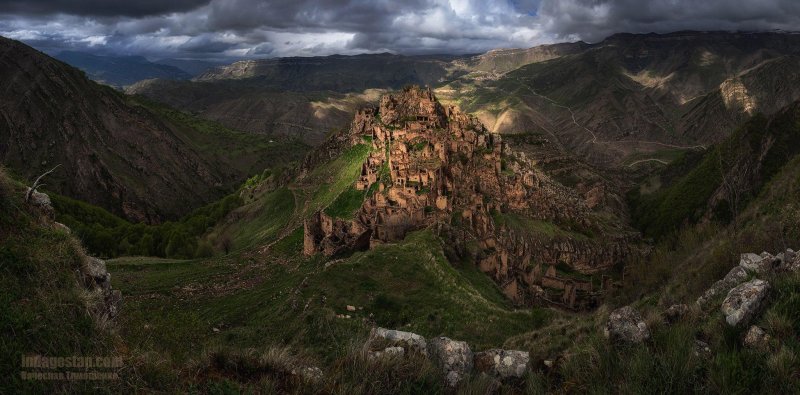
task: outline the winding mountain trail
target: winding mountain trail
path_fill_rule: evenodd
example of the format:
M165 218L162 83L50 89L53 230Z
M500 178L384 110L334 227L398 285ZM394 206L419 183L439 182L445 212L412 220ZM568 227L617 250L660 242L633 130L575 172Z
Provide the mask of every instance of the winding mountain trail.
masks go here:
M665 165L669 164L669 162L667 162L661 159L653 158L647 158L649 159L644 159L635 161L627 165L627 167L632 167L637 164L641 163L654 161L662 164Z

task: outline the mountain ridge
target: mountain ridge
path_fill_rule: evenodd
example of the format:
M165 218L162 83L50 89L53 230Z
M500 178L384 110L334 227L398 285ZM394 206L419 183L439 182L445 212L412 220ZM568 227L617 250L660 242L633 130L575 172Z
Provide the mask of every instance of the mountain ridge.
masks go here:
M121 56L99 55L75 51L62 51L53 57L84 71L93 80L119 88L126 86L147 78L182 79L190 79L192 75L177 67L169 65L152 62L141 56Z
M57 192L99 205L131 220L153 223L177 217L222 195L252 173L259 172L275 157L293 158L303 154L302 148L295 152L280 152L281 143L271 143L260 137L231 131L219 126L195 121L181 114L136 101L110 88L88 80L82 72L16 41L0 38L0 71L7 79L0 92L0 136L5 143L0 148L0 159L22 177L31 179L58 164L62 165L53 175L48 187Z

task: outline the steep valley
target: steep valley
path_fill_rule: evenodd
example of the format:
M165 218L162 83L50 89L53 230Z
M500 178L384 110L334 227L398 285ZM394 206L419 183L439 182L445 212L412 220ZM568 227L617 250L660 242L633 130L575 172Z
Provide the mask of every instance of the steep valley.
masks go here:
M0 342L2 350L0 393L38 392L375 394L706 393L800 393L800 252L800 190L800 35L776 32L677 32L666 34L618 34L596 43L565 43L460 56L344 55L246 60L208 70L191 80L147 79L128 86L124 93L88 80L83 73L18 42L0 38L0 74L7 77L0 93L0 282L3 286L0 325L15 337ZM124 362L111 381L21 380L17 362L26 355L68 355L75 352L119 357ZM31 180L59 164L37 192Z
M57 165L61 167L49 178L48 189L95 204L131 220L153 223L176 218L195 208L221 197L250 176L273 164L300 158L305 146L290 139L274 142L266 138L233 130L146 102L138 101L90 81L79 71L18 42L2 38L0 42L0 66L6 79L0 95L2 119L0 123L0 157L5 165L21 178L32 179Z

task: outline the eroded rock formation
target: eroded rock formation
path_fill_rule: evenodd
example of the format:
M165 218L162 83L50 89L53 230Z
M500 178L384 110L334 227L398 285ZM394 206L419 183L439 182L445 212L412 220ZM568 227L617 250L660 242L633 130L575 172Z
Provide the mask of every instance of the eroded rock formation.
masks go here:
M591 305L595 297L611 283L605 279L592 282L587 275L603 272L626 259L631 253L630 234L609 234L592 214L585 197L553 180L537 169L534 162L510 150L498 135L490 133L474 118L451 106L442 106L430 90L412 87L396 94L383 96L379 107L358 111L348 133L331 137L332 145L368 143L373 149L362 165L361 175L355 183L355 189L366 191L367 197L352 220L333 218L320 211L305 221L304 251L308 256L319 252L331 256L356 249L366 249L378 244L402 240L408 232L436 225L459 251L459 255L467 256L498 283L509 298L522 305L542 300L572 308ZM602 190L591 193L590 206L600 205ZM584 275L567 276L564 271Z

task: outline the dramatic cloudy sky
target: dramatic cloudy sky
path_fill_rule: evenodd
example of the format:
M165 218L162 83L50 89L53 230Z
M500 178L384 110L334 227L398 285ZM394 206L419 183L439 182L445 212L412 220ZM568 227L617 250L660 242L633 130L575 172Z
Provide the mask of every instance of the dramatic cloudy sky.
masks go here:
M475 53L501 47L530 47L538 44L570 40L597 41L616 32L666 32L685 29L708 30L800 30L800 0L396 0L9 0L0 0L0 35L18 39L51 53L64 49L82 50L99 53L138 54L150 57L207 58L256 57L325 55L335 53L393 52L409 54L430 53Z

